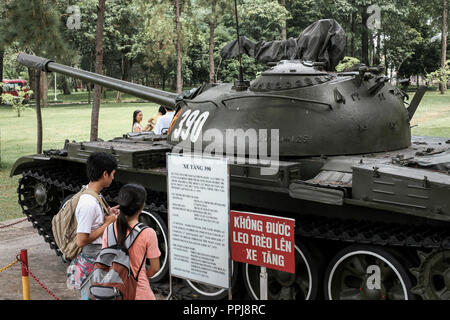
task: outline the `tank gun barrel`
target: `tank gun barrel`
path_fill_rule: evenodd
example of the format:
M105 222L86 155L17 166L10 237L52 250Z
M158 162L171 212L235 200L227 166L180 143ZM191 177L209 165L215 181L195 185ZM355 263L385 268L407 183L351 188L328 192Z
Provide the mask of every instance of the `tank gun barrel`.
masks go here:
M91 83L132 95L149 101L157 103L162 105L174 107L176 104L176 100L177 94L156 89L124 81L71 67L56 63L51 60L23 53L18 54L17 62L20 64L30 68L41 70L45 72L55 72L85 81Z

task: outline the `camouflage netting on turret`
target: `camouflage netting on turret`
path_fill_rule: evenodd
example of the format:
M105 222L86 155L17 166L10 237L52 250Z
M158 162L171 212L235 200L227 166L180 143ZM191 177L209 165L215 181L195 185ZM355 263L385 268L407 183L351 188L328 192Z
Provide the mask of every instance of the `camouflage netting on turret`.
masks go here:
M298 38L290 38L286 40L264 41L254 42L243 36L240 37L241 52L253 57L259 62L263 63L299 59L306 61L321 62L325 63L325 70L334 70L344 56L346 45L346 37L345 32L341 26L333 19L326 19L317 21L305 29ZM230 59L238 56L239 50L236 39L223 47L220 54L223 59Z

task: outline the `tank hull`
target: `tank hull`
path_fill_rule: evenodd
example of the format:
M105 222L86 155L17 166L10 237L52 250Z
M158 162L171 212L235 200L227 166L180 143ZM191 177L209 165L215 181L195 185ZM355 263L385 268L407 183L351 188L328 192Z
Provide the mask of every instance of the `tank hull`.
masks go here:
M260 176L261 164L238 163L238 159L230 159L231 209L289 217L296 219L296 239L300 242L296 248L303 254L308 255L308 251L301 251L302 246L318 246L327 261L347 244L371 245L375 248L391 248L413 256L417 250L450 250L450 219L449 210L450 176L444 171L435 169L445 167L448 147L445 139L414 137L412 147L393 152L354 156L293 158L280 160L278 173L271 176ZM59 254L58 249L52 241L51 220L64 198L78 191L88 180L84 175L86 157L93 151L110 152L120 161L114 184L103 193L110 204L115 204L118 191L121 185L128 183L139 183L145 186L149 193L146 210L157 218L152 223L158 222L162 231L159 235L162 247L167 246L167 230L165 234L167 220L167 171L165 165L165 154L174 150L164 139L146 141L134 136L134 138L119 138L101 143L66 143L64 149L47 151L45 155L28 156L18 160L12 170L11 175L23 174L19 188L19 201L26 215L50 245ZM421 192L431 192L428 196L422 193L420 198L409 197L414 202L400 201L380 201L379 194L398 199L405 188L392 186L389 179L419 187ZM28 188L43 188L49 197L46 205L38 206ZM196 290L180 283L183 298L205 298L200 289L191 284ZM246 276L247 291L252 293L252 268L246 265L239 267ZM169 293L163 276L151 285L164 293ZM153 153L152 161L140 162L140 157L148 158L146 152ZM321 290L315 289L318 293L310 298L321 298ZM389 172L386 168L394 167L398 172ZM423 168L414 168L418 162L422 163ZM416 161L427 158L428 162ZM318 269L325 268L322 262Z

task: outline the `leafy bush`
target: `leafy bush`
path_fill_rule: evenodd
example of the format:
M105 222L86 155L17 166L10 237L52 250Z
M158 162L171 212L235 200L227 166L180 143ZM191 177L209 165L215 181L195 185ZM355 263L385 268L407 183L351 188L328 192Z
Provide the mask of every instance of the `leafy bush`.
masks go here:
M28 109L28 105L29 99L26 98L26 95L31 96L33 92L29 89L26 93L22 87L17 90L18 96L17 96L10 94L2 94L1 100L5 103L12 106L12 108L16 113L17 111L17 116L20 117L21 116L21 112ZM0 82L0 86L3 86L2 82L1 84Z
M341 72L347 69L349 69L360 62L360 60L356 58L347 56L346 57L345 56L337 67L336 65L336 70L337 72Z
M427 74L427 81L431 82L436 81L444 83L448 83L448 81L450 77L450 60L447 60L445 66L440 68L435 71L431 73Z

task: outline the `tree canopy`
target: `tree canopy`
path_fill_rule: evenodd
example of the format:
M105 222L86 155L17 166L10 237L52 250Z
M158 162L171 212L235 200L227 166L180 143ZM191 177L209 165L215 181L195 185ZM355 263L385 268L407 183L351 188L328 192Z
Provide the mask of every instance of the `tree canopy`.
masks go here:
M238 60L221 61L219 51L225 44L236 39L234 6L230 0L106 0L106 5L103 43L104 57L103 70L106 75L167 90L177 90L177 64L181 71L183 90L211 81L229 82L237 79L239 72ZM347 36L346 56L371 65L381 64L388 70L397 72L400 77L430 74L441 67L441 33L443 26L443 0L379 0L375 1L359 0L238 0L240 34L255 41L281 40L284 36L297 38L308 25L320 19L334 19L345 29ZM94 71L97 0L38 0L34 1L16 0L4 0L6 4L0 7L0 32L0 61L13 61L11 56L19 50L42 55L87 70ZM245 78L250 81L267 67L256 63L253 58L242 56ZM68 6L78 6L80 14L80 28L68 28L67 23L73 13L67 12ZM3 66L3 73L11 77L19 77L22 69ZM370 27L375 18L380 20L379 28ZM371 4L376 4L379 9L370 11Z

